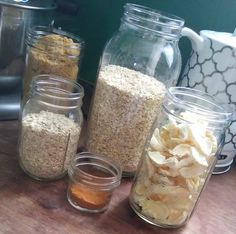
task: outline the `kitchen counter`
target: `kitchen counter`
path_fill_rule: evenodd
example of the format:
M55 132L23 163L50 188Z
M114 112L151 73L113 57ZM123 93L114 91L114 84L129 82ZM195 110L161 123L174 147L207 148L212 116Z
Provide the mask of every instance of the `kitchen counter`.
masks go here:
M32 233L50 233L105 234L123 233L130 234L149 234L153 233L166 234L170 233L181 234L236 234L236 226L235 222L236 216L236 164L227 174L212 176L210 181L202 196L201 200L197 209L190 221L185 227L179 229L171 230L157 228L147 224L136 216L129 206L127 198L130 190L131 180L123 180L122 184L114 193L109 209L105 213L99 214L88 214L77 211L69 205L66 198L67 178L53 182L39 182L33 180L23 173L18 164L17 159L17 145L18 125L18 121L1 121L0 124L0 225L0 233L8 234L15 233L25 234Z

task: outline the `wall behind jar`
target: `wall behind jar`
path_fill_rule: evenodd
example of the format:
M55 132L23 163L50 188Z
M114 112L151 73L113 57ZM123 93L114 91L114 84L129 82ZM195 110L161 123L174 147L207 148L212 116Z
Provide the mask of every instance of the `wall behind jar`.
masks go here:
M123 5L128 2L144 5L160 10L168 12L179 16L185 19L185 25L193 29L198 32L203 29L207 29L219 31L233 32L236 25L235 20L236 4L236 0L183 0L131 0L127 1L123 0L70 0L71 3L75 3L78 7L78 12L73 15L66 15L59 12L55 13L55 26L60 27L65 30L72 32L82 37L86 41L86 46L80 73L80 79L84 80L89 83L94 84L96 80L96 74L99 62L99 60L106 42L118 28L120 23L120 18L123 13ZM183 59L183 68L187 60L191 49L190 42L184 37L180 42L180 47Z

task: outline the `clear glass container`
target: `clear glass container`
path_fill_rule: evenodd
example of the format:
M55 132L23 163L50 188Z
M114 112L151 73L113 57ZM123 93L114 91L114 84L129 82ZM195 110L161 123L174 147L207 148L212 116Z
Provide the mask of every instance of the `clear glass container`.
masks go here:
M104 155L111 156L120 161L125 176L133 175L136 170L138 162L140 158L149 132L160 107L160 104L164 96L165 88L176 84L181 68L181 55L178 47L178 43L184 23L183 19L143 6L128 3L124 7L124 14L121 20L120 28L108 42L104 50L102 55L94 97L91 107L88 125L88 134L87 149L92 152L100 153Z
M94 213L102 212L107 209L111 199L113 192L116 187L120 185L121 175L122 174L120 166L115 161L103 156L95 155L88 152L83 152L76 155L71 162L70 166L68 170L69 180L69 184L67 192L67 197L70 204L75 208L79 210Z
M231 121L232 113L226 108L224 108L206 93L192 89L179 87L174 87L169 89L162 105L162 109L155 124L154 124L137 171L130 195L130 204L133 209L141 218L150 223L158 226L172 228L181 226L187 222L191 215L210 176L222 145L225 131Z
M82 39L70 33L57 29L51 27L41 26L34 26L27 31L26 38L27 49L26 56L26 64L24 76L23 81L23 104L28 99L29 95L30 84L33 77L37 75L44 74L51 74L63 77L70 80L75 81L77 80L82 51L84 46L84 43Z
M25 105L22 113L21 122L21 130L19 140L19 161L22 168L27 174L36 179L41 180L53 180L63 177L66 173L72 157L76 154L79 139L83 120L83 116L81 110L82 100L84 93L83 87L75 82L67 80L57 76L51 75L41 75L34 77L31 86L31 93L30 98Z

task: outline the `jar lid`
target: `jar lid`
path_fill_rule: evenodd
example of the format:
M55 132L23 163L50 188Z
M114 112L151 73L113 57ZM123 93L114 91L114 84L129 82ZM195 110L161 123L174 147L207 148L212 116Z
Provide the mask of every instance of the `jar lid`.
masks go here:
M54 10L57 6L54 0L47 0L42 1L34 0L0 0L0 5L6 6L8 7L12 7L28 9L33 10Z

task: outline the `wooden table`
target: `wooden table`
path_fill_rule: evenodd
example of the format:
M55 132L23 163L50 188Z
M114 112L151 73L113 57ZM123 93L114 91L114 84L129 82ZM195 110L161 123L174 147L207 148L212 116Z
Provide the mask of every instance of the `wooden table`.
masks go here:
M65 233L71 234L75 233L80 234L111 234L115 233L132 234L144 234L155 233L166 234L170 233L181 234L236 234L236 168L235 164L229 173L212 177L196 211L188 224L181 229L173 230L160 229L147 224L140 219L133 213L128 204L127 198L130 190L131 181L127 180L123 181L121 186L115 191L108 211L101 214L88 214L77 211L69 205L66 198L67 178L54 182L39 182L33 180L23 173L18 164L17 159L17 145L18 125L16 121L11 122L0 122L0 233L8 234L13 233L18 233L22 234L29 233Z

